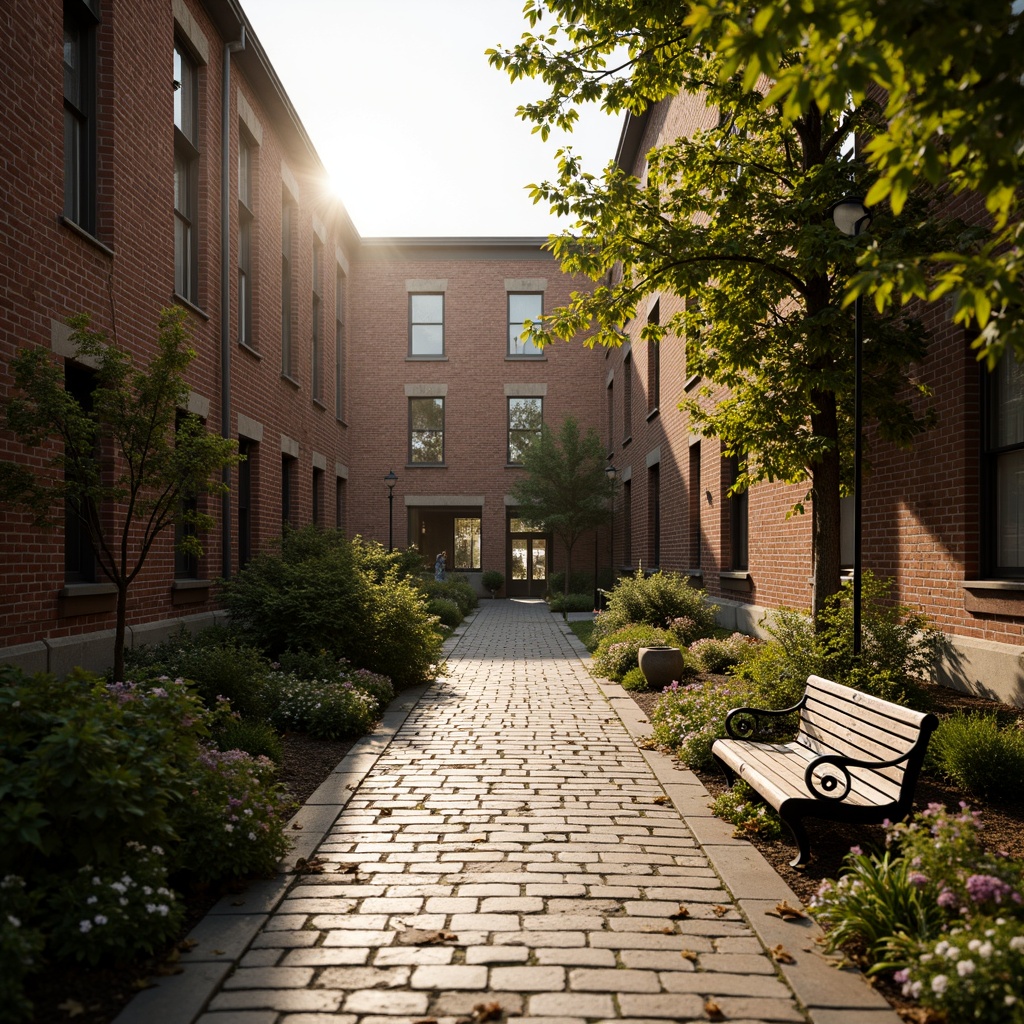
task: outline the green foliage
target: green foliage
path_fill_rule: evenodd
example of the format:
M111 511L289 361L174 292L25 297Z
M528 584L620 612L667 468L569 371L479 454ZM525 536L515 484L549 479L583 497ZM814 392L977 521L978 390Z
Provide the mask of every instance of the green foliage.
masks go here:
M418 577L417 584L420 590L430 599L442 599L454 602L460 610L460 618L464 617L478 605L478 598L471 584L464 577L454 574L448 574L446 580L438 581L432 577Z
M146 367L137 366L132 353L102 332L91 330L88 315L71 317L71 340L79 360L96 366L91 401L86 409L65 387L63 364L44 348L23 349L11 362L17 391L6 407L6 424L23 444L42 450L53 472L39 473L11 462L0 462L0 500L32 509L40 526L57 521L67 501L81 509L102 574L118 586L114 652L114 675L122 680L127 594L159 535L178 524L187 526L180 549L196 555L203 553L199 536L215 522L208 514L198 512L185 501L204 493L223 493L221 470L238 462L236 442L208 431L196 415L181 416L190 391L185 375L196 354L189 344L188 312L178 306L161 312L156 340L156 353ZM95 454L101 439L114 450L117 460L98 459Z
M526 473L512 483L511 493L519 508L519 515L560 538L566 549L567 573L563 582L564 592L568 594L572 573L571 562L574 545L587 532L608 521L615 484L605 472L606 457L605 444L592 427L584 434L574 417L567 417L556 431L544 425L538 438L525 449L522 464Z
M101 870L88 865L81 867L68 883L53 885L48 892L46 918L49 926L48 947L49 953L64 961L74 960L95 966L102 962L153 953L176 937L184 919L185 909L177 894L168 887L168 865L164 850L157 846L149 848L129 841L119 856L117 865Z
M357 669L347 672L346 679L359 689L369 694L376 701L378 713L382 712L395 697L395 689L389 677L363 669Z
M926 762L927 768L949 779L970 794L999 802L1013 803L1022 799L1020 780L1024 778L1024 731L1020 728L1000 728L995 715L971 715L959 713L942 721L930 740Z
M922 700L921 684L929 679L944 642L939 632L928 628L926 618L908 607L890 602L891 580L879 580L867 571L862 579L862 649L859 661L853 657L852 586L845 583L841 593L830 598L819 617L817 631L807 617L788 609L774 610L764 627L771 638L736 669L736 675L750 682L760 706L786 707L798 700L811 673L901 704L912 705Z
M482 584L484 588L493 595L500 591L505 583L505 579L504 574L496 570L485 570L482 575Z
M570 629L591 654L596 649L597 641L594 636L594 621L575 621L568 624Z
M371 730L378 712L378 702L372 693L355 685L347 679L304 679L289 673L271 673L270 690L272 700L271 721L275 727L283 732L292 731L303 732L320 739L334 740L362 735Z
M751 657L759 644L757 639L737 631L727 637L707 637L696 640L689 647L690 654L694 656L703 671L714 674L721 674Z
M311 527L285 533L279 554L263 553L252 560L225 588L233 624L244 641L278 658L285 652L321 652L389 677L398 686L411 685L431 677L439 654L441 640L426 609L425 599L410 576L400 576L397 565L388 567L381 578L359 567L356 548L340 534Z
M592 596L595 588L593 571L572 571L569 575L569 585L566 589L566 573L559 571L550 573L547 581L549 594L564 593L588 594ZM602 570L599 574L602 586L610 586L611 580L607 578L610 570ZM589 599L593 602L593 596Z
M214 737L219 750L226 751L235 749L243 751L254 757L265 757L276 764L280 764L283 756L283 747L280 735L268 722L256 721L235 716L230 716L215 730Z
M0 1021L13 1024L31 1019L32 1006L24 991L25 979L40 967L39 959L44 945L44 938L40 929L28 923L34 918L39 893L27 893L24 880L15 875L8 875L0 880Z
M712 636L715 630L715 616L719 608L708 603L706 592L691 585L687 577L677 573L660 571L648 576L639 571L634 576L621 578L609 597L607 609L599 614L596 620L596 632L599 637L605 637L628 624L643 624L677 630L675 640L668 640L669 644L679 643L681 638L684 645L702 636ZM680 619L688 619L688 623L676 623Z
M549 599L549 606L552 612L593 612L593 593L569 593L567 594L556 594Z
M713 801L712 810L714 815L736 826L733 836L739 838L754 838L774 839L781 837L781 823L775 811L763 802L744 780L737 780L733 786L721 794Z
M429 601L427 608L429 614L437 617L443 625L453 631L462 621L463 614L456 601L443 598L434 598Z
M632 692L645 692L649 690L649 684L641 669L638 667L630 669L622 676L621 683L623 689Z
M130 671L150 677L160 674L173 678L184 678L192 684L208 709L216 709L219 697L229 700L234 711L247 719L264 720L268 713L265 691L269 663L257 648L242 643L227 630L220 627L213 627L194 634L182 625L169 639L155 646L128 650L126 654L126 665Z
M283 818L292 805L289 795L273 778L274 764L266 758L254 758L240 750L220 751L206 749L190 764L191 797L174 806L173 824L180 839L176 857L179 868L203 883L225 878L271 874L289 849L290 841L283 828Z
M417 578L425 569L425 559L416 546L389 551L381 542L367 540L358 534L351 541L352 550L355 563L377 581L383 580L391 569L395 569L401 578Z
M712 769L715 764L711 754L711 748L715 740L726 736L724 724L726 715L732 708L749 704L749 692L737 681L706 680L685 685L673 683L666 687L651 716L653 728L652 736L656 744L672 750L681 761L693 769Z
M672 646L672 638L668 631L644 624L633 624L625 626L611 634L602 637L595 651L592 666L595 673L615 681L620 680L630 669L638 666L638 656L640 647L665 646Z

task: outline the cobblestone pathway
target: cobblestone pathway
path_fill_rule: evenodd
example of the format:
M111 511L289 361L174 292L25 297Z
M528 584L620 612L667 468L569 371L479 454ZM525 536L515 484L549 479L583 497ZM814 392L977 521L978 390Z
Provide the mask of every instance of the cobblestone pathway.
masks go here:
M824 970L824 1012L807 1017L650 766L660 755L643 755L545 604L487 600L449 656L448 675L420 698L396 733L368 757L369 773L337 776L335 787L350 779L345 809L331 808L318 854L324 872L284 880L260 917L230 963L231 919L211 917L213 932L196 931L209 962L228 949L229 962L198 964L180 985L181 999L205 977L208 987L187 1019L204 1024L401 1024L515 1018L547 1024L582 1024L586 1021L807 1021L853 1024L896 1021L890 1010L857 977L853 997L828 991L841 972ZM778 897L761 883L775 873L748 874L749 846L725 838L707 820L732 867L760 908ZM125 1023L165 1024L158 1004L137 999L124 1016Z

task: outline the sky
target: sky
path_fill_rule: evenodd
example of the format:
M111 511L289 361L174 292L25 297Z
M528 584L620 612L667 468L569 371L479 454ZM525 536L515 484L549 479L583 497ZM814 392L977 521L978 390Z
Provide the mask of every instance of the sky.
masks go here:
M581 110L581 123L570 136L551 135L546 143L515 115L515 107L545 94L542 82L511 83L506 73L491 68L484 53L488 47L513 46L528 27L522 13L524 0L242 0L242 5L356 227L362 237L465 236L545 236L568 226L551 215L544 203L534 205L525 186L556 177L556 151L568 141L590 172L599 173L615 153L622 122L591 107Z

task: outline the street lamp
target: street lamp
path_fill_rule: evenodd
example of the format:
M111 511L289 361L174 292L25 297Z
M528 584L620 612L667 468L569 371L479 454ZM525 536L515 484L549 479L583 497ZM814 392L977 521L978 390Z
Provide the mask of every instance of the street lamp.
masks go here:
M613 492L611 499L610 540L610 559L612 574L612 585L614 589L615 576L614 563L614 509L615 501ZM608 464L604 469L610 484L614 483L618 473L617 469L610 460Z
M384 481L388 489L389 515L389 542L388 546L389 552L393 550L393 506L394 488L398 478L394 472L390 470Z
M862 298L859 294L855 300L854 361L855 382L854 387L854 547L853 583L853 652L855 657L859 657L861 648L862 540ZM855 238L868 229L872 218L861 198L850 196L842 199L833 206L831 212L836 227L843 235Z

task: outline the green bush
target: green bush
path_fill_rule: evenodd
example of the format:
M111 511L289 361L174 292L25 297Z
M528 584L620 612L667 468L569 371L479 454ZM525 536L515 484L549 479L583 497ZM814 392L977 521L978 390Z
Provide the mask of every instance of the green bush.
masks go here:
M377 712L380 713L395 698L395 690L390 679L386 676L363 669L354 669L347 673L347 679L355 686L373 697L377 705Z
M281 732L292 731L303 732L320 739L335 740L364 734L371 729L378 713L378 702L372 694L349 681L304 679L289 673L274 673L271 677L271 691L273 695L272 722Z
M711 769L715 764L711 754L711 748L715 740L726 735L724 723L726 715L732 708L749 704L749 692L743 684L737 681L708 680L684 685L673 683L666 687L651 716L654 742L671 750L692 769Z
M350 541L356 565L368 573L373 580L378 581L383 580L393 568L401 578L417 579L426 567L426 561L420 551L414 545L404 549L394 549L390 551L380 542L367 540L358 535Z
M586 610L592 610L595 585L593 572L575 570L571 572L569 580L569 593L586 593L590 594L591 607ZM565 593L565 571L556 571L549 574L547 581L547 591L549 596Z
M258 721L231 716L215 729L215 738L218 748L223 751L237 749L256 757L263 756L279 765L283 756L283 748L280 735L268 722Z
M487 570L483 572L481 581L484 589L493 595L500 591L505 583L505 578L504 574L496 570Z
M39 959L44 946L44 938L41 930L29 923L34 919L39 893L27 893L24 879L15 875L8 875L0 880L0 1021L18 1022L31 1020L32 1005L24 991L25 980L40 967Z
M665 629L676 619L684 618L693 621L692 634L686 643L701 636L711 636L714 632L717 607L707 603L705 591L692 586L687 577L677 573L659 572L647 577L638 571L634 576L622 578L610 595L607 609L598 616L596 629L600 637L605 637L629 624L645 624Z
M549 604L551 612L592 612L594 599L592 593L571 593L567 595L559 594L552 595L549 600Z
M430 599L441 599L453 601L458 607L463 618L478 605L478 598L471 584L462 576L451 574L444 581L438 581L432 577L421 577L417 579L417 584L422 592Z
M643 624L627 625L612 633L604 635L596 648L593 661L593 668L596 674L616 681L620 680L629 670L638 666L638 655L640 647L663 646L673 646L672 637L666 630Z
M431 598L427 607L429 614L436 616L444 626L452 631L461 623L464 615L455 601L443 598Z
M639 666L628 671L622 676L621 685L625 690L633 692L645 692L649 690L649 685L647 680Z
M268 713L265 694L266 676L271 666L260 650L240 642L222 627L213 627L194 634L183 626L168 639L159 645L126 652L126 670L136 678L142 673L151 678L159 674L174 678L182 678L193 684L207 708L214 709L220 697L227 698L236 712L246 719L265 720Z
M437 620L428 613L424 597L411 581L391 575L370 590L367 601L368 621L367 625L372 649L361 659L349 658L357 666L388 677L397 688L415 685L434 677L437 671L441 653L442 638L435 626Z
M689 650L704 671L713 674L721 674L752 656L759 642L755 638L736 632L726 638L710 637L698 639L689 646Z
M972 795L1001 802L1014 802L1022 800L1021 781L1024 777L1024 731L1018 728L1001 729L995 715L971 715L959 713L941 722L931 738L928 749L926 767L950 780Z
M768 839L775 839L781 837L781 822L775 811L761 800L754 790L743 780L737 780L733 786L718 796L712 803L712 814L736 826L733 837L742 838L758 837Z

